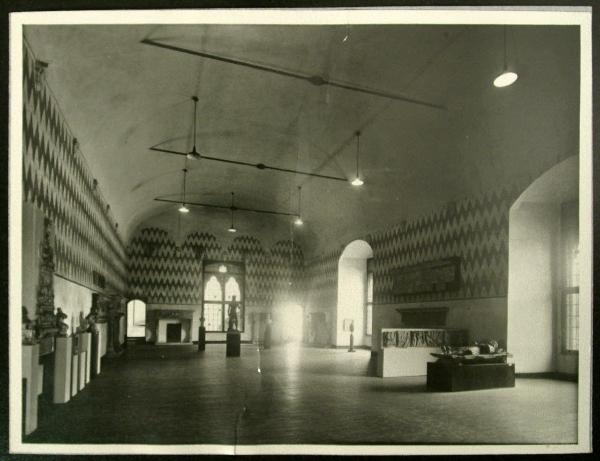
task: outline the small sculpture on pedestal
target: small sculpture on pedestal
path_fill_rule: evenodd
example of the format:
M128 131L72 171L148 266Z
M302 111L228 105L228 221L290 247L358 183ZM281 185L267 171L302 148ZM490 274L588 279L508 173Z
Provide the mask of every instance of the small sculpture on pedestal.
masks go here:
M64 320L68 317L67 314L64 313L60 307L57 307L56 316L56 327L58 328L58 332L57 336L64 337L66 337L69 326L68 325Z
M354 344L354 338L353 334L354 330L354 323L352 320L349 326L350 336L350 345L348 351L349 352L355 352L355 350L353 346Z
M37 343L35 335L34 322L29 319L27 308L24 306L22 306L22 345L32 345Z
M229 320L228 331L238 331L238 323L237 312L240 304L236 301L236 297L234 294L230 303L229 304L228 314Z

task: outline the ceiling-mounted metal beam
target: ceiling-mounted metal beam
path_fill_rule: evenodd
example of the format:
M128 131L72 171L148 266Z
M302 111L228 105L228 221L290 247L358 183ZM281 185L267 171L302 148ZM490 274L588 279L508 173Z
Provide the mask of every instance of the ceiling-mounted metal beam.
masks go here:
M250 208L235 206L218 205L214 204L195 202L186 201L185 204L188 205L204 207L210 208L225 209L235 211L244 211L257 213L279 215L295 217L297 214L285 212ZM181 204L183 202L180 200L167 199L163 198L157 197L153 200L157 201L177 204Z
M288 70L280 69L254 63L226 57L210 53L193 50L173 45L162 43L146 38L140 41L141 43L169 50L202 57L215 60L226 63L237 65L305 81L316 86L328 85L334 87L395 100L428 107L440 110L445 110L445 106L396 94L380 90L357 86L346 83L328 79L318 75L309 76Z
M348 182L347 178L340 177L308 172L306 171L290 169L272 166L261 163L254 163L208 156L201 154L198 158L208 160L237 165L252 167L261 170L270 170L282 172L302 175L324 179ZM154 146L149 148L150 150L160 152L188 157L189 153L160 148Z

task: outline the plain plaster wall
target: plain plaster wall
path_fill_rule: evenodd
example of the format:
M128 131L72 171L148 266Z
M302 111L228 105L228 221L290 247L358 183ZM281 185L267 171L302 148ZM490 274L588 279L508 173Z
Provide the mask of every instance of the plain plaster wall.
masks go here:
M459 300L433 301L428 302L375 305L373 309L373 330L371 350L376 351L381 348L380 332L382 328L401 328L401 315L397 312L396 308L424 308L448 307L447 322L446 326L450 328L459 328L468 330L469 341L484 339L496 339L501 347L506 347L506 326L507 322L506 311L507 301L505 297L497 297L493 298L478 298Z
M507 338L509 350L514 356L516 372L549 372L555 370L554 352L555 348L555 333L554 317L557 309L554 291L554 280L555 254L559 241L560 209L556 204L534 203L524 202L510 211L509 255L508 334Z

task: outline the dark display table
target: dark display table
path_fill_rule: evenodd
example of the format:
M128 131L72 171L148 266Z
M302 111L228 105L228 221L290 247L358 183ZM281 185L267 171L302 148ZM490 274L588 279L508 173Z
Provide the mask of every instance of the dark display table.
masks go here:
M471 364L457 363L439 360L438 362L431 362L427 363L427 388L430 390L451 392L469 390L512 387L515 387L515 375L514 364L500 363L475 363Z

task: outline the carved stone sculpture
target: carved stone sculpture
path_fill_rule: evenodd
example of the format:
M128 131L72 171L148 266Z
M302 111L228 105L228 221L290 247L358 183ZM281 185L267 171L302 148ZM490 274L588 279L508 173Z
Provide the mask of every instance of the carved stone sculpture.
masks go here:
M27 308L24 306L22 306L22 344L29 345L36 344L36 340L34 326L34 322L29 319Z
M84 316L83 311L80 311L79 318L79 325L77 329L78 334L79 333L83 333L88 331L89 326L88 321Z
M97 323L97 316L98 316L97 312L98 308L97 307L93 305L90 310L88 314L85 318L88 326L87 327L87 331L94 333L97 332L96 321Z
M38 335L41 338L54 335L57 332L56 327L57 321L54 315L54 293L53 289L54 265L54 260L52 242L52 223L47 217L44 221L44 234L41 246L41 256L39 276L37 296L37 304L36 308Z
M67 335L68 327L69 329L68 324L64 321L68 316L64 313L60 307L57 307L56 316L56 326L58 329L58 336L62 337L66 337Z

